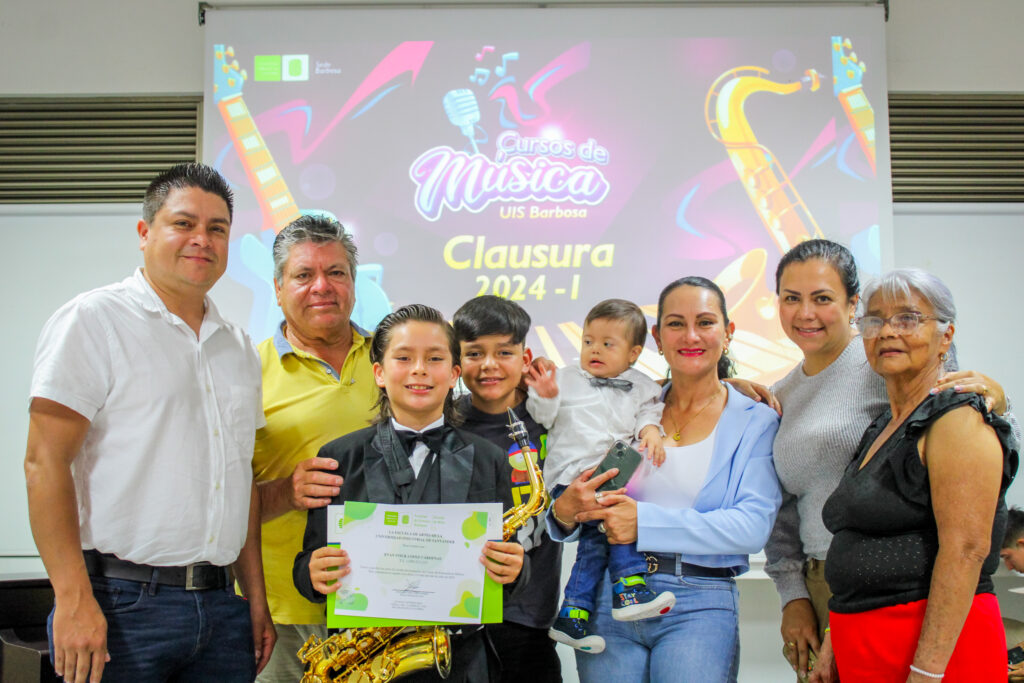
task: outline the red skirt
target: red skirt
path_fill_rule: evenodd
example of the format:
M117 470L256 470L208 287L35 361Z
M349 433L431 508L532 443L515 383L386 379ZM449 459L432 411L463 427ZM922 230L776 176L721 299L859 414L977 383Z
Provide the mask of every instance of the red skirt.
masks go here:
M852 614L830 613L831 638L840 680L844 683L869 682L873 683L906 682L916 650L928 600L919 601ZM1004 683L1007 679L1007 661L1005 635L997 600L993 594L976 594L941 683Z

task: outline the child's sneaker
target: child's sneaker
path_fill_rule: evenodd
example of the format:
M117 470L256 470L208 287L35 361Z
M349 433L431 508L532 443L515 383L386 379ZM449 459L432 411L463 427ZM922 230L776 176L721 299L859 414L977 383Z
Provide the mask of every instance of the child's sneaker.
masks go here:
M671 610L675 603L675 595L670 591L665 591L660 594L656 594L647 587L645 579L640 575L621 577L613 585L613 602L612 615L614 619L621 621L633 621L645 619L665 614Z
M605 650L605 640L599 635L590 634L588 630L589 611L570 606L565 606L560 611L558 616L553 625L549 630L549 637L557 642L562 643L581 651L592 654L597 654Z

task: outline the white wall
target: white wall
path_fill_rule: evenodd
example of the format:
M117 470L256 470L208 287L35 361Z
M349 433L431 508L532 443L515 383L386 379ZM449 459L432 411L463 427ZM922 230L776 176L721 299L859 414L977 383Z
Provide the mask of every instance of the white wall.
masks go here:
M203 90L203 32L197 23L197 0L0 0L0 96L64 94L197 94ZM15 557L34 553L27 525L21 465L27 427L26 401L35 339L44 320L58 305L83 289L119 279L139 260L134 234L137 206L0 208L0 232L7 246L8 288L2 324L8 344L4 388L0 393L0 546L0 571L38 566L37 561ZM1024 366L1015 349L1024 327L1015 294L1024 246L1024 206L932 205L896 206L893 265L918 265L934 271L951 286L962 312L957 338L963 364L999 378L1024 412ZM887 34L889 88L896 91L1024 91L1024 74L1009 57L1024 22L1024 3L1015 0L893 0ZM793 681L779 656L778 598L768 580L753 578L741 581L742 643L741 681ZM26 234L36 243L39 233L48 233L48 250L21 250ZM53 268L53 263L78 263L73 274ZM1024 497L1019 484L1009 496L1020 504Z

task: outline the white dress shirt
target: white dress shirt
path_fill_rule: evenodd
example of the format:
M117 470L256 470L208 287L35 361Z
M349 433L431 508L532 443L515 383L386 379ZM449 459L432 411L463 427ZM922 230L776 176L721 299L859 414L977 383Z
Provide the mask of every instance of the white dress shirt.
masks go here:
M37 348L30 396L53 400L88 418L91 422L81 450L72 463L83 549L95 549L137 563L171 567L204 561L223 566L235 561L247 535L255 428L263 426L260 361L246 332L224 320L208 297L199 336L164 305L139 270L124 281L81 294L58 310L44 326Z
M527 409L532 417L547 428L547 457L544 468L546 484L550 487L569 484L584 471L599 464L616 440L632 443L646 425L656 425L659 429L663 405L660 400L661 386L638 370L630 368L615 378L631 381L633 386L627 390L606 386L593 386L590 382L591 374L578 366L567 366L557 370L558 395L551 399L541 398L531 386L528 393Z
M410 463L417 477L430 452L429 447L421 440L417 440L412 452L409 455ZM443 426L445 421L443 416L419 430L415 430L399 423L395 418L391 418L392 426L396 432L400 431L421 433L434 428Z

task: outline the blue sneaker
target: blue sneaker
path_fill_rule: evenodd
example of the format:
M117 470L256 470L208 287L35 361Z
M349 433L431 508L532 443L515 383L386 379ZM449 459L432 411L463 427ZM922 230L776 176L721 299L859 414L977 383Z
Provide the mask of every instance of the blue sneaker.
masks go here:
M568 605L561 609L557 618L553 625L549 630L549 637L557 642L565 644L580 651L592 654L603 652L605 648L605 641L601 636L588 633L589 611Z
M674 605L676 600L674 594L670 591L665 591L657 595L647 587L645 579L640 575L621 577L613 585L613 602L612 615L615 620L622 621L635 621L659 616L668 613Z

